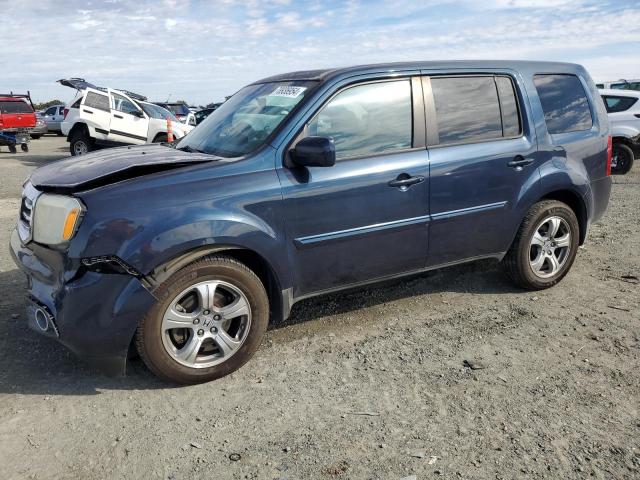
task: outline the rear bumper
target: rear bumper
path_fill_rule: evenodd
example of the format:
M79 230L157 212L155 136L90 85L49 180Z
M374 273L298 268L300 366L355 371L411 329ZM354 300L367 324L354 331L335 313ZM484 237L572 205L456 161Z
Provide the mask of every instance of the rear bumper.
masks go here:
M128 349L140 319L155 302L155 298L136 277L120 274L103 274L75 269L72 262L63 253L33 244L23 246L15 229L11 237L10 251L15 262L27 276L28 284L27 318L29 327L42 334L55 338L84 360L97 366L109 374L124 374ZM40 308L51 315L47 328L43 328L42 315L39 323L35 317Z

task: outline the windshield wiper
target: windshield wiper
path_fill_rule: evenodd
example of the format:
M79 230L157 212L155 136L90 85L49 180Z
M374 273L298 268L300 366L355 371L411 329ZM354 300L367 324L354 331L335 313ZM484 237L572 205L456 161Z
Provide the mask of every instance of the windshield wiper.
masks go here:
M196 149L188 145L177 149L178 150L190 153L207 153L201 150L197 149Z

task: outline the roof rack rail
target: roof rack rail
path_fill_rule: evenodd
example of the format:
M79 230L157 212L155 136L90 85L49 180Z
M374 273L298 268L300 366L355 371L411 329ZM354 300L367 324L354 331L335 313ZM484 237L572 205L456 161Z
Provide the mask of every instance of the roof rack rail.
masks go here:
M31 106L34 110L35 112L35 108L34 106L30 95L30 91L26 91L28 92L25 94L20 94L12 92L8 93L9 94L1 93L0 92L0 97L4 97L23 98L28 99Z

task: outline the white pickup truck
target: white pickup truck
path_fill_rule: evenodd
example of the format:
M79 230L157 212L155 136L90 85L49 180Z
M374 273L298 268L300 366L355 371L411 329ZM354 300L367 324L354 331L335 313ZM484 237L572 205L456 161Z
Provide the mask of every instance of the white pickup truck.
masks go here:
M81 155L101 147L162 142L167 141L167 118L172 121L172 130L174 139L179 139L186 135L194 127L182 123L169 111L157 105L147 102L145 97L127 91L108 88L97 87L82 79L72 78L57 81L63 85L76 89L78 93L65 109L65 117L61 125L62 132L70 143L71 155Z

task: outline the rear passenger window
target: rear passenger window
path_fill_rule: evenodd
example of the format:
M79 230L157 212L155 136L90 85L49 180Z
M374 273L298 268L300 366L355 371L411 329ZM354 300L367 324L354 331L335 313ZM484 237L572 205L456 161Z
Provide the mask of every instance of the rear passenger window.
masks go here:
M431 77L431 83L435 105L439 138L439 144L455 144L517 136L521 132L518 107L511 78L505 77L482 76L476 77L468 77Z
M84 105L88 107L96 108L97 109L106 111L110 111L109 97L105 95L98 94L94 92L88 92L85 101Z
M534 81L544 112L548 133L554 134L585 130L591 129L593 123L590 108L583 86L577 76L565 74L534 75Z
M513 82L509 77L495 77L496 84L500 101L501 112L503 125L502 125L504 137L511 137L519 135L521 131L520 119Z
M355 156L380 154L384 152L412 148L412 107L410 82L406 80L375 83L351 87L339 93L329 101L308 125L308 134L312 136L324 136L333 138L335 145L337 159Z
M4 101L0 102L0 113L12 114L29 113L33 113L32 109L26 102L19 100L15 101Z
M637 99L632 97L612 96L603 96L604 101L607 112L610 113L622 112L627 110L636 103Z

